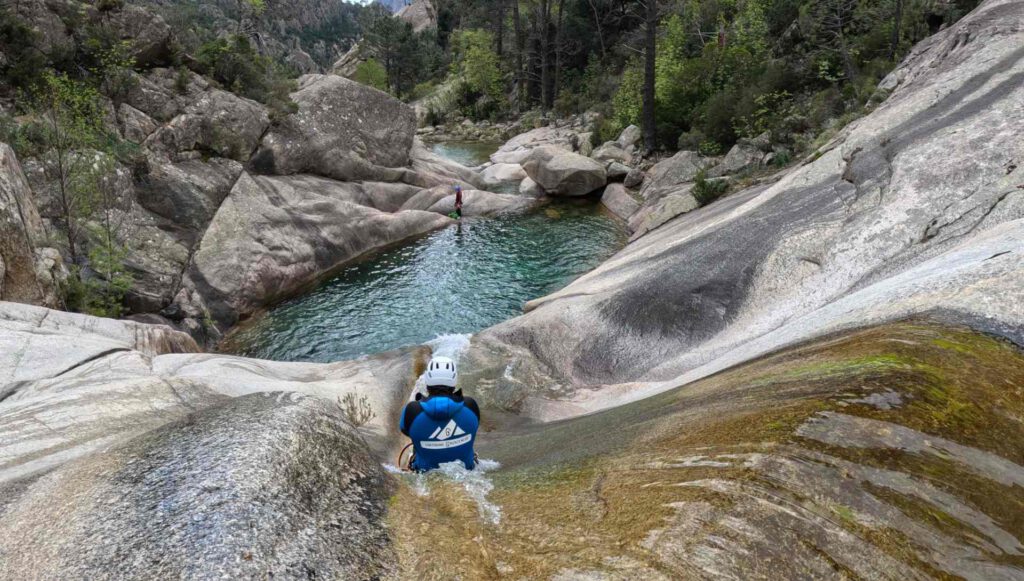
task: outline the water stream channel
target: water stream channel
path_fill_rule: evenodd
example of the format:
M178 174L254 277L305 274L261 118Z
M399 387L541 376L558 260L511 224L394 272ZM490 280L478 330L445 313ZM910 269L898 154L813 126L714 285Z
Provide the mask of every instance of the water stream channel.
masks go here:
M379 252L354 264L309 293L281 303L236 331L223 346L224 350L246 356L273 360L329 362L426 342L440 335L474 332L520 314L525 302L557 290L611 256L625 244L627 236L624 225L593 199L553 201L533 213L488 219L465 218L461 224L434 232L403 246ZM472 143L447 143L434 145L434 152L469 166L482 164L497 146Z

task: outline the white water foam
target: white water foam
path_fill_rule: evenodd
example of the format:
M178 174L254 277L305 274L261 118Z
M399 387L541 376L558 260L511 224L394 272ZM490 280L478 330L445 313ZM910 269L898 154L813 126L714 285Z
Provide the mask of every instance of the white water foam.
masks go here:
M388 472L400 475L412 488L417 495L423 497L429 496L431 482L435 485L445 485L450 482L461 484L467 493L477 505L481 518L493 525L499 524L501 519L501 507L487 499L488 494L493 490L494 484L485 474L501 467L499 462L487 459L479 459L474 470L467 470L460 461L441 464L438 470L426 473L412 473L403 471L394 465L386 463L382 465Z
M459 358L468 350L472 334L441 334L425 344L432 349L433 356L442 356L449 357L458 362ZM414 388L410 394L409 401L413 401L417 392L426 395L426 389L424 375L421 374L416 380Z
M461 356L469 347L472 334L441 334L425 344L431 347L434 356L442 356L449 357L457 361Z

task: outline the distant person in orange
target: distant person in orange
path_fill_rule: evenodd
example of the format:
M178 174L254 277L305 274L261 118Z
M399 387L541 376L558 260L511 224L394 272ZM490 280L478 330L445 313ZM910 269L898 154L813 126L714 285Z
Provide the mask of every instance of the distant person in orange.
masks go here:
M463 199L463 194L462 189L460 185L455 185L455 212L457 216L457 219L461 219L462 215Z

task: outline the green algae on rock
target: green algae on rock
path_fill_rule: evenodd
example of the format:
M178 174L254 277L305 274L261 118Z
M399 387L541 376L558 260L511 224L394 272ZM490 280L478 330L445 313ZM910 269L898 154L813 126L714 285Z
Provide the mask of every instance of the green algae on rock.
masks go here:
M962 328L921 320L880 326L828 337L619 408L551 424L511 429L480 441L480 455L503 463L490 498L502 508L501 526L454 525L465 499L448 490L428 501L402 490L390 516L398 532L403 575L441 579L443 563L468 577L597 579L734 577L748 579L814 578L843 579L1019 578L1024 568L1024 424L1024 352L1005 341ZM448 530L448 542L439 548L413 533L423 526ZM474 558L447 560L461 549Z

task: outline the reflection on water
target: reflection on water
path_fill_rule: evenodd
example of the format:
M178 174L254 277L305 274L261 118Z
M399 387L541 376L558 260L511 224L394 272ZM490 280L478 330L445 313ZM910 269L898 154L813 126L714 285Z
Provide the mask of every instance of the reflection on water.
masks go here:
M443 334L472 333L522 313L523 303L554 291L605 260L625 244L626 233L621 222L610 216L593 200L556 201L535 213L491 219L465 219L461 224L438 231L405 246L386 251L352 265L314 291L281 304L261 318L232 335L224 349L251 357L295 361L334 361L426 342ZM449 151L454 144L443 144Z

